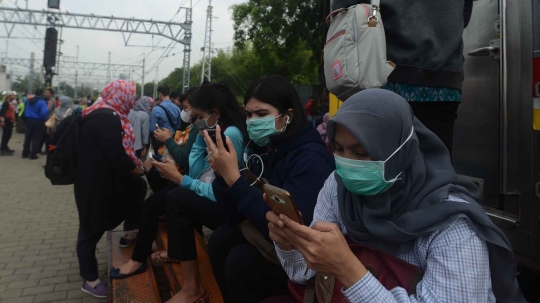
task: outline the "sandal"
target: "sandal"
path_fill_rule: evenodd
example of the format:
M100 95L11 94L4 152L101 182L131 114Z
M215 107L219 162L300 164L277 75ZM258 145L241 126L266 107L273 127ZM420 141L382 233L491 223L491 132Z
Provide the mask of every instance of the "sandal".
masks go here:
M204 294L199 297L199 298L192 302L193 303L208 303L209 301L209 296L207 292L204 293Z
M174 259L166 257L162 257L161 254L164 251L157 251L153 253L152 253L150 257L151 261L154 263L181 263L181 261Z

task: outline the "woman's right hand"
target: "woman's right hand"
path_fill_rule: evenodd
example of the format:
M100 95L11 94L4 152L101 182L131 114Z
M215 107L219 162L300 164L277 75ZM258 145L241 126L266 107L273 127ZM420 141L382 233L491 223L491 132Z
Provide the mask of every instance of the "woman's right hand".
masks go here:
M269 221L268 225L269 231L269 236L275 243L279 245L279 248L285 251L294 250L294 248L292 244L286 240L286 235L283 229L288 227L279 227L278 222L279 218L273 211L269 211L266 215L267 220ZM266 194L264 194L264 198L266 201Z
M168 129L162 129L158 128L154 131L154 135L157 141L161 143L163 143L168 139L172 137L172 134L170 130Z

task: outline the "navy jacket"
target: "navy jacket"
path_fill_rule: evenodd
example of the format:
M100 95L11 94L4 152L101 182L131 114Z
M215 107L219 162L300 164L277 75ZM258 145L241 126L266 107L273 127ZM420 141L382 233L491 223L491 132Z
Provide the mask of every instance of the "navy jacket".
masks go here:
M290 193L302 215L305 224L309 225L313 218L313 214L319 192L328 176L335 170L334 158L328 151L319 134L311 124L307 124L296 138L277 148L272 152L261 156L264 164L264 171L263 176L270 184L286 190ZM241 222L244 218L249 220L269 241L269 233L266 215L270 208L263 199L263 193L259 190L250 186L242 176L230 189L221 177L216 177L213 183L214 194L218 203L222 205L224 213L229 223L235 225ZM251 171L259 176L261 167L251 167ZM253 165L253 161L249 162Z
M25 110L24 114L27 119L42 120L46 121L48 118L48 112L47 103L43 97L42 97L37 96L27 101L25 105Z

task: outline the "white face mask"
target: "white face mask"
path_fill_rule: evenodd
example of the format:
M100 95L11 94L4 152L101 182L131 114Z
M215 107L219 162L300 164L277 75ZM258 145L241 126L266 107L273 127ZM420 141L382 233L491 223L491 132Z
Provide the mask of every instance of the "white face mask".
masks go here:
M191 111L186 111L182 110L180 115L182 120L186 123L188 123L191 121L190 114L191 116Z

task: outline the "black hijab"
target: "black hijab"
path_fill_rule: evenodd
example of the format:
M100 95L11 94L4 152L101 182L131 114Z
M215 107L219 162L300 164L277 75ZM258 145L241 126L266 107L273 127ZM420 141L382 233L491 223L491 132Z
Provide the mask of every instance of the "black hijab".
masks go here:
M405 142L414 126L414 133L408 142L391 158L385 163L385 180L391 180L403 171L397 182L385 192L374 196L362 196L353 194L346 189L340 177L335 173L338 189L338 199L340 215L351 239L357 243L364 244L395 254L403 253L412 249L417 238L428 235L449 225L462 217L470 221L476 234L488 244L492 287L498 302L525 302L515 276L516 270L516 262L508 239L491 221L480 204L473 198L477 196L478 189L473 183L459 177L452 166L448 150L439 138L416 119L408 103L400 96L387 90L377 89L369 89L358 93L348 99L328 123L327 128L328 137L333 146L335 123L345 128L355 137L374 161L384 161ZM469 203L440 202L452 193Z

